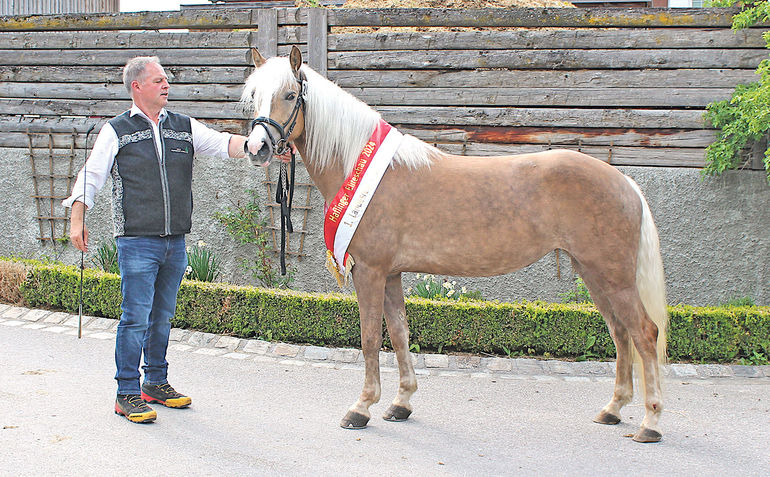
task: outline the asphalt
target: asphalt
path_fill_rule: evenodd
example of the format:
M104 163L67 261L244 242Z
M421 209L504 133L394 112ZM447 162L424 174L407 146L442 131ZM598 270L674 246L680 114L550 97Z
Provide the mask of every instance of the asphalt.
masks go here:
M168 355L171 384L193 398L193 406L183 411L156 406L159 418L154 424L133 424L111 412L114 395L114 320L84 316L83 339L77 339L77 315L0 305L0 475L260 475L474 475L766 475L770 464L770 366L665 364L663 440L656 444L637 444L628 437L639 425L645 409L637 397L623 412L624 421L616 426L601 426L590 421L612 394L614 363L547 361L518 358L413 354L419 388L412 400L415 410L408 422L390 423L379 418L395 394L398 379L392 353L382 353L383 400L373 406L369 428L359 431L343 430L337 424L363 385L363 365L360 351L241 339L174 329Z

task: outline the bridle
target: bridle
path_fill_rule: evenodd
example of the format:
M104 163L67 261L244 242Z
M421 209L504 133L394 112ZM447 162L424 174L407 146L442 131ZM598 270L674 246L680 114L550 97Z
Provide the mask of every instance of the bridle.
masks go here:
M287 172L286 163L281 161L279 168L279 175L277 183L275 201L281 206L281 239L280 258L281 274L286 275L285 249L286 233L293 233L293 228L290 218L295 180L295 172L296 166L295 155L289 146L288 139L294 130L300 110L304 113L305 109L304 97L306 93L307 87L304 73L300 72L300 76L297 80L301 87L292 111L287 120L283 125L269 117L258 117L251 121L251 131L258 125L262 127L269 139L273 155L280 155L291 152L290 172ZM276 140L268 126L275 128L280 133L280 138ZM244 143L244 151L249 154L247 143Z
M270 141L272 150L274 155L286 154L288 147L288 139L293 132L300 110L304 113L305 105L304 98L307 87L304 73L300 72L300 76L297 80L300 85L300 89L292 111L285 123L281 124L269 117L260 116L252 120L250 128L253 130L255 126L259 125L264 129ZM280 137L277 141L269 129L268 125L276 129L280 133ZM248 147L244 143L244 151L248 154Z

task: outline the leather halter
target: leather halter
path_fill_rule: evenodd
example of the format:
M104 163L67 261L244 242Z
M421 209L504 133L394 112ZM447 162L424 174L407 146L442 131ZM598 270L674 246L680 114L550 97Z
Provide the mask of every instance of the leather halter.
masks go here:
M280 155L290 151L288 140L294 130L300 109L304 112L304 96L306 92L306 85L305 76L302 72L297 80L300 84L300 89L294 107L287 121L282 125L269 117L257 117L251 123L251 129L258 125L264 129L270 141L273 155ZM286 243L286 233L293 233L293 227L290 216L294 190L296 162L293 150L291 156L291 168L289 174L286 169L286 164L282 161L279 167L279 175L276 186L275 202L280 204L281 212L280 216L281 230L280 265L282 275L286 275L285 249ZM268 126L274 127L282 136L276 141ZM247 143L244 143L244 151L249 154Z
M252 120L251 125L252 131L257 124L264 129L270 141L273 155L280 155L286 153L288 148L288 139L294 130L300 109L304 112L304 97L306 93L306 83L304 74L300 72L300 78L296 80L300 83L300 89L293 109L289 117L285 123L281 124L269 117L260 116ZM268 125L273 127L280 133L280 137L277 141L269 129ZM245 152L249 150L244 146Z

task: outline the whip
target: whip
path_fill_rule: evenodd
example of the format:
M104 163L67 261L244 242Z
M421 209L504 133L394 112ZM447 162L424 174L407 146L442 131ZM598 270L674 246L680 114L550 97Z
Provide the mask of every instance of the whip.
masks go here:
M91 125L86 134L84 153L83 180L83 202L84 206L83 215L81 235L83 238L85 247L85 223L86 207L85 203L86 197L87 170L88 150L88 142L89 136L95 126L95 123ZM84 251L81 249L80 273L79 296L78 339L82 338L83 297L84 265Z

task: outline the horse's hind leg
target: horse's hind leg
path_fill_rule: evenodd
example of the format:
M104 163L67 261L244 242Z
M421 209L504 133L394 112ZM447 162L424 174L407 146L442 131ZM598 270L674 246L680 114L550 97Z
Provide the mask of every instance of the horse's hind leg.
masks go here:
M396 354L400 377L398 392L391 405L384 414L383 419L391 421L402 421L407 419L413 410L409 400L417 388L417 381L409 350L409 329L406 317L403 290L401 280L401 273L388 278L386 282L384 307L386 323L392 344Z
M658 424L662 411L662 395L661 391L657 349L658 327L649 317L639 296L637 288L630 289L610 295L609 299L612 306L614 316L618 318L626 329L641 359L642 365L645 408L645 416L638 431L634 436L634 440L640 442L658 442L662 436Z
M594 422L605 424L616 424L620 422L621 418L621 408L632 401L633 393L633 383L632 374L633 372L631 343L626 329L611 315L604 315L609 317L605 319L616 347L617 354L615 387L612 397L608 404L595 416Z
M633 369L631 344L627 330L613 315L612 308L603 291L594 281L593 276L586 276L581 266L574 259L572 263L573 267L584 280L589 289L593 301L597 308L604 318L616 347L617 360L616 365L616 375L614 391L610 401L594 418L594 422L611 425L618 424L621 420L621 408L632 401L633 393L633 381L632 377Z
M370 417L369 407L380 400L381 388L379 366L379 353L382 343L382 321L384 300L385 276L381 274L362 263L357 263L353 270L353 277L359 305L361 334L361 344L365 366L365 377L364 386L358 400L349 409L347 413L340 423L341 427L348 429L358 429L366 427Z

